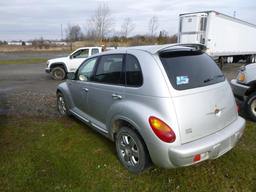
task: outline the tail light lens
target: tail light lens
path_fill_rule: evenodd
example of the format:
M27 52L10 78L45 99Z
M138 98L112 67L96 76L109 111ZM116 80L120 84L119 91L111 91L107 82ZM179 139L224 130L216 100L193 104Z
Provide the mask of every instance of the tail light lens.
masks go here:
M238 104L237 107L237 112L240 112L240 108Z
M175 141L176 140L176 136L174 132L166 123L159 119L155 117L151 116L150 118L149 116L149 123L153 131L159 139L160 139L165 142L171 143Z

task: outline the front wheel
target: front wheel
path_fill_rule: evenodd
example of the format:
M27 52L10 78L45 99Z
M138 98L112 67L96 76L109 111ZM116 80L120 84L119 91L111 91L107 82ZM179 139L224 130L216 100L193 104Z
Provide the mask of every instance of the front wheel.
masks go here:
M255 92L250 95L248 97L245 104L245 108L247 113L253 121L256 121L256 92Z
M66 77L66 73L64 69L61 67L54 67L51 71L51 77L55 80L62 80Z
M64 97L62 93L58 92L57 95L57 108L61 116L69 116L69 114L66 102L65 101Z
M127 127L123 127L118 131L115 142L116 146L117 154L121 163L131 172L135 173L139 173L146 169L149 164L149 156L145 145L140 137L136 132L131 129Z

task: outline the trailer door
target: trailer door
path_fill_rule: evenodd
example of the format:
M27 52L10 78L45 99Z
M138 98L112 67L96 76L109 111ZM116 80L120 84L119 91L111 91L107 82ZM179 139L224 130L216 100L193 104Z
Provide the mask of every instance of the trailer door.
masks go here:
M203 14L204 15L200 14L201 15L184 15L180 16L180 21L179 38L179 42L182 43L198 43L205 44L205 36L207 21L207 15Z

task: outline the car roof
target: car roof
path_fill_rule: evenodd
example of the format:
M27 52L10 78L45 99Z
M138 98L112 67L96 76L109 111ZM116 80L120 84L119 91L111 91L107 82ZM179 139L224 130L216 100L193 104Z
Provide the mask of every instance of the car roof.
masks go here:
M98 48L102 48L100 47L81 47L75 50L84 49L89 49Z
M107 51L107 53L118 53L122 51L122 52L128 50L139 50L147 52L151 54L155 54L164 51L169 51L186 50L197 49L201 50L205 49L205 46L201 44L186 44L174 43L176 44L172 44L156 45L151 45L141 46L125 47L119 48L115 50Z

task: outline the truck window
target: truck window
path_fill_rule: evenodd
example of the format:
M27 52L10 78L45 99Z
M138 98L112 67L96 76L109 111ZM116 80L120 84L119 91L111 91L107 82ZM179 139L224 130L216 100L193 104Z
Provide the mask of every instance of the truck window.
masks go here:
M89 49L82 49L80 50L79 50L72 55L72 58L87 58L89 54Z
M221 82L225 80L225 78L221 71L213 60L206 54L200 51L181 51L177 52L166 52L160 53L160 58L164 67L168 77L173 87L178 90L184 90L194 88L201 87Z
M92 55L99 53L99 49L97 48L93 48L92 51Z

